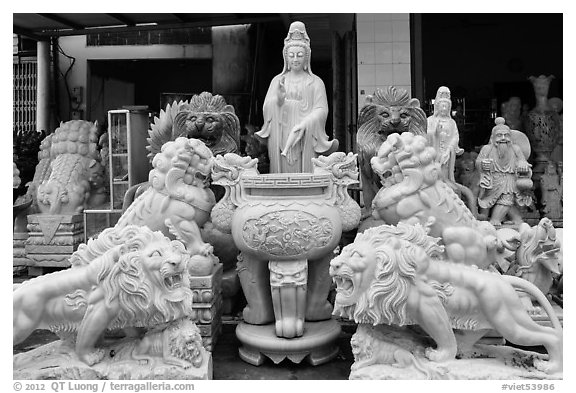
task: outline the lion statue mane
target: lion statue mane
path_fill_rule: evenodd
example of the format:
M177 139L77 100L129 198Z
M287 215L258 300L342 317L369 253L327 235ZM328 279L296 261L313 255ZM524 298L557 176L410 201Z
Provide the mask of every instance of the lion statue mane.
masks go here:
M214 95L209 92L203 92L198 95L194 95L190 100L175 102L171 104L167 104L166 109L160 112L160 117L155 117L154 122L149 130L148 147L149 152L148 156L151 161L160 150L164 143L175 140L179 137L199 139L211 149L214 155L229 153L238 153L240 144L240 123L233 106L227 104L224 98L220 95Z
M94 346L104 331L128 327L152 327L181 318L192 312L192 294L190 287L187 266L190 256L181 242L168 239L160 232L155 232L145 227L131 225L123 227L109 228L103 231L97 239L92 239L86 244L81 245L71 257L72 268L34 278L17 287L13 294L13 345L18 344L28 337L36 328L50 329L66 341L75 339L75 351L79 359L90 365L99 362L104 355L102 350L96 350Z
M153 330L146 333L146 334L132 350L130 356L133 360L144 361L150 365L154 365L156 358L161 358L164 363L181 367L186 369L192 367L199 368L208 354L202 345L202 339L199 328L189 317L185 317L170 323L167 327Z
M490 329L495 329L507 340L517 345L526 346L544 345L548 353L548 362L537 359L534 365L543 372L554 373L562 371L562 327L548 300L536 286L521 278L494 273L441 259L443 249L436 239L428 236L423 226L400 224L396 227L387 225L369 229L356 237L354 243L346 246L340 255L331 261L330 274L337 286L334 314L353 319L358 323L400 325L418 324L437 344L437 349L427 348L425 354L430 360L439 361L454 359L457 353L457 342L452 328L465 330L473 342ZM525 292L538 301L550 319L553 327L541 326L533 320L526 311L516 290Z
M361 108L358 118L358 130L357 134L358 156L364 194L364 203L366 208L370 210L373 197L381 187L380 180L377 175L373 173L370 163L371 158L377 155L379 148L389 135L393 133L411 132L416 135L426 135L427 129L427 120L426 113L421 109L419 100L415 98L411 99L408 92L394 86L390 86L384 89L377 89L374 94L366 97L365 105Z

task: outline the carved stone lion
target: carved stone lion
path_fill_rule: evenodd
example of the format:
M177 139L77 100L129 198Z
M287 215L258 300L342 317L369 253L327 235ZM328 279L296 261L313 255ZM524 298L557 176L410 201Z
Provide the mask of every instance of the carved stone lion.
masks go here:
M232 105L227 105L225 99L219 95L213 95L207 91L194 96L189 101L181 101L166 105L166 109L161 111L160 117L155 119L149 131L148 146L150 161L160 151L163 144L179 137L193 138L201 140L214 154L237 153L240 145L240 125L239 120Z
M180 137L173 141L165 143L160 152L153 159L153 168L150 172L149 179L151 186L130 205L121 217L115 226L120 227L131 224L144 225L154 230L161 230L164 235L181 240L186 245L188 252L211 256L213 250L209 243L203 243L199 228L209 219L211 210L215 203L214 195L208 187L208 182L213 162L212 152L199 140Z
M562 371L562 329L559 321L546 298L534 285L522 279L493 273L439 259L442 250L435 239L428 236L422 226L401 225L397 227L385 225L369 229L365 233L358 235L354 243L343 248L341 255L331 261L330 273L337 286L334 313L354 320L358 323L400 325L418 324L437 344L437 349L427 348L425 354L430 360L439 361L454 359L458 350L453 328L467 330L476 341L489 329L494 328L507 340L517 345L527 346L544 345L550 358L547 363L537 358L534 365L543 372L553 373ZM516 289L527 292L540 303L552 322L553 328L542 326L532 320L522 305Z
M105 330L129 327L153 327L182 317L191 313L192 298L187 271L187 264L190 256L180 241L171 241L159 232L155 232L145 227L131 225L126 227L105 229L97 239L91 239L87 245L82 245L71 257L72 268L38 277L22 284L13 292L13 345L23 342L36 328L47 328L64 337L76 332L75 352L81 360L89 365L99 362L104 355L103 351L94 349L96 342Z
M73 120L60 124L51 139L50 154L50 175L38 185L36 199L40 212L51 215L80 213L92 203L91 195L94 191L92 180L96 177L104 175L104 168L100 163L101 159L98 149L98 124L82 120Z
M381 145L391 133L411 132L416 135L426 135L427 125L427 118L425 113L420 107L419 99L414 98L410 99L408 91L391 86L383 90L377 89L374 95L366 97L366 103L360 111L358 118L358 131L357 135L358 155L364 198L365 209L371 209L372 200L381 186L379 177L371 171L370 161L372 157L376 156Z
M171 323L168 327L161 329L149 331L134 348L131 354L132 359L140 361L144 361L150 365L154 364L155 358L159 356L164 363L181 367L186 369L192 367L199 368L202 364L206 355L202 343L202 339L199 329L194 322L187 318L183 318L175 322Z
M407 132L400 134L391 134L381 146L377 156L371 159L371 163L375 173L380 176L383 186L373 200L373 216L391 225L401 222L414 224L418 223L427 227L431 236L441 237L452 261L485 268L496 263L501 264L508 255L503 240L499 238L499 233L490 222L476 220L474 215L446 182L441 179L439 165L435 160L436 152L434 148L428 145L425 137Z
M562 256L560 239L557 236L556 231L551 220L545 217L541 220L537 226L530 227L527 223L522 223L519 228L520 238L518 249L516 251L516 264L512 266L512 270L516 270L514 274L531 282L545 294L548 294L553 284L554 277L561 274L562 268Z
M371 327L365 324L360 324L356 332L352 337L350 342L355 361L351 367L352 372L374 365L389 365L396 368L404 368L408 370L412 369L421 374L426 379L443 379L445 372L423 364L422 360L415 356L409 348L405 348L403 344L404 339L395 337L388 337L378 332L376 327Z

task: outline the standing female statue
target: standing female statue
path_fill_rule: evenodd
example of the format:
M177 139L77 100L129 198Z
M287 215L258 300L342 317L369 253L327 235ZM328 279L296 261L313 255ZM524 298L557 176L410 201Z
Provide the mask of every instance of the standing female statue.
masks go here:
M455 184L454 172L456 156L461 154L465 151L458 146L459 140L459 133L456 122L451 118L451 109L452 105L450 95L450 91L446 86L442 86L438 89L434 104L434 114L427 119L427 135L429 144L435 148L437 154L436 161L440 163L443 179L451 184Z
M284 70L271 81L263 106L264 124L261 131L256 133L259 137L267 139L271 173L293 173L312 172L312 165L311 158L316 157L321 154L328 155L338 149L338 140L329 141L325 131L325 126L328 110L326 91L323 81L311 72L310 65L311 50L309 37L302 22L293 22L284 43L283 55L284 59Z

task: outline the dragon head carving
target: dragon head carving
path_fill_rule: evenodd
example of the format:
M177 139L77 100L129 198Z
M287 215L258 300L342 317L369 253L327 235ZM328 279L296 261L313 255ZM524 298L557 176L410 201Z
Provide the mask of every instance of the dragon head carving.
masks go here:
M312 158L315 174L328 174L332 176L336 182L343 182L347 184L353 184L358 182L357 154L349 153L348 154L341 152L335 152L327 156L320 156L317 158Z
M544 293L548 293L552 284L552 274L560 274L562 269L562 256L561 243L551 220L545 217L541 219L538 225L531 227L525 223L521 224L519 228L520 240L518 247L516 251L517 275L532 281Z
M250 175L258 175L257 164L258 166L258 159L249 157L242 157L234 153L228 153L224 155L219 155L215 157L212 173L213 184L222 185L231 185L237 183L240 177L241 172Z

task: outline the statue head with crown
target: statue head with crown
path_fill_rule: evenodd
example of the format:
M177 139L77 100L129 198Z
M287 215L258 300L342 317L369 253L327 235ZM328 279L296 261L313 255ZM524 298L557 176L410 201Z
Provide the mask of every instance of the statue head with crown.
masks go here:
M442 85L438 90L435 98L434 105L434 116L450 116L451 106L452 108L451 98L451 94L449 88Z
M311 74L310 62L311 55L310 40L305 27L304 23L297 21L291 24L287 36L284 41L283 55L284 61L284 66L282 74L292 71L294 67L294 63L292 59L296 58L303 71Z

